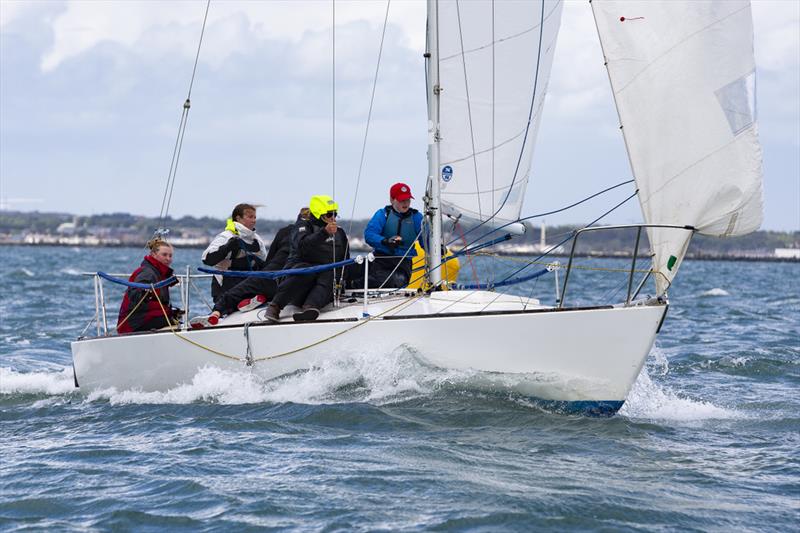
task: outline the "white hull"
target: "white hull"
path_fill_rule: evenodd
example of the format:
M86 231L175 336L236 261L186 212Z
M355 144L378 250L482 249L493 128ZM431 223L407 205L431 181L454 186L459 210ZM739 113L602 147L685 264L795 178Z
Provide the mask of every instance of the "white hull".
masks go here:
M221 322L221 327L192 331L148 333L81 340L72 343L74 368L79 386L88 390L114 387L120 389L165 390L190 381L202 367L213 366L230 370L247 368L248 338L253 372L268 379L305 369L337 355L365 351L380 357L403 345L431 365L452 369L468 369L487 373L487 380L503 382L503 374L514 374L516 390L546 401L573 403L589 408L598 403L610 405L611 413L620 407L642 367L666 310L665 304L567 310L539 307L538 302L481 291L453 291L428 297L400 296L370 305L371 320L358 319L362 305L349 305L323 314L318 322L272 324L257 321L261 311L232 315ZM252 321L246 338L244 321Z

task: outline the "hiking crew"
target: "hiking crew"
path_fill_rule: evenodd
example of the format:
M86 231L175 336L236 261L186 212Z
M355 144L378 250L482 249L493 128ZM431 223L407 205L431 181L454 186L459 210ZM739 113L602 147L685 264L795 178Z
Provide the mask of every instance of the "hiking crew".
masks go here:
M225 230L214 238L202 255L202 262L207 265L218 270L250 271L260 270L264 267L267 256L267 251L265 243L255 230L256 222L256 207L250 204L242 203L234 207L231 217L227 222ZM215 301L225 291L233 287L240 282L241 278L215 275L212 280L212 297Z
M119 334L158 329L171 325L177 325L181 310L170 308L170 301L169 288L165 287L154 290L129 287L124 294L118 317L117 330ZM172 277L173 271L170 267L173 256L173 249L171 245L159 239L155 239L147 244L151 253L144 257L140 267L131 274L128 281L145 284L154 284Z
M285 269L304 268L336 262L349 258L348 241L345 231L337 225L338 205L330 196L318 195L311 198L309 206L311 217L307 220L298 220L293 236ZM282 308L291 303L302 308L301 312L295 313L292 318L297 321L306 321L315 320L319 315L319 310L333 300L334 281L336 277L336 270L328 270L313 274L287 276L279 284L277 292L267 309L266 318L277 323Z

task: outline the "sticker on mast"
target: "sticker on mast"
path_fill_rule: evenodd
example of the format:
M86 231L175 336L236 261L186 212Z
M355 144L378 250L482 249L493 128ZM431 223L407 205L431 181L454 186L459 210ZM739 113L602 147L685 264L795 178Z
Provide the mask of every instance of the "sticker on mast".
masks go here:
M451 166L447 165L442 168L442 181L447 182L451 181L453 174L453 170Z

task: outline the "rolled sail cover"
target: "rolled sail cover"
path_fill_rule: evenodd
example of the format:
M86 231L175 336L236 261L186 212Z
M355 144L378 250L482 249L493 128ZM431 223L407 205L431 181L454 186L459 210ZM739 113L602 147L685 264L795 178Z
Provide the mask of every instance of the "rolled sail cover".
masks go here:
M749 2L738 0L671 0L667 2L593 0L592 5L645 222L694 226L701 235L736 236L758 230L762 220L762 153L757 134L752 14ZM650 227L649 234L658 294L664 293L671 283L686 252L691 232Z

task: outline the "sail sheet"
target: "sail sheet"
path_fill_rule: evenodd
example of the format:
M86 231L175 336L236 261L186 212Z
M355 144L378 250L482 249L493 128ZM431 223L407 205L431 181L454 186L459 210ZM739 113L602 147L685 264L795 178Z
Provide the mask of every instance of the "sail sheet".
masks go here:
M668 2L593 0L592 6L645 221L654 224L692 225L700 234L719 236L741 235L757 230L762 222L762 156L757 134L752 14L748 0L705 1L701 0L672 0ZM649 233L658 294L664 293L673 279L686 252L691 233L676 229L650 228Z
M439 0L438 5L438 27L440 94L440 175L442 212L466 222L491 222L495 226L515 221L519 218L529 176L534 144L542 112L561 16L562 2L554 0L535 1Z

